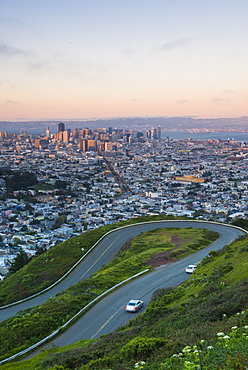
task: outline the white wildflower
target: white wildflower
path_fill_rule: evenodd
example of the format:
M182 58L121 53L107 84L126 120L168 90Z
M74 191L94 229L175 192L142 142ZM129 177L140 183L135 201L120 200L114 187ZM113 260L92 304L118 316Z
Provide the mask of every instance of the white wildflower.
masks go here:
M191 352L191 347L189 346L187 346L183 348L182 352L184 353Z
M217 333L217 337L218 335L220 337L225 335L225 333L221 332Z
M225 339L230 339L230 336L226 335L222 338Z
M140 368L140 366L145 365L145 362L144 361L140 361L136 363L135 364L135 368Z

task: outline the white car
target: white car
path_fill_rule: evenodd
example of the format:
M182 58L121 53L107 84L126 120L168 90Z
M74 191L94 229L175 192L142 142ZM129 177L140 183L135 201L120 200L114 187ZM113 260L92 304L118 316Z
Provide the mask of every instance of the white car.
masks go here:
M136 312L141 308L143 307L143 301L139 300L130 300L128 304L127 304L125 308L127 310L125 311L132 312Z
M195 265L188 265L190 266L186 267L185 271L187 272L185 273L190 273L190 274L194 272L197 266Z

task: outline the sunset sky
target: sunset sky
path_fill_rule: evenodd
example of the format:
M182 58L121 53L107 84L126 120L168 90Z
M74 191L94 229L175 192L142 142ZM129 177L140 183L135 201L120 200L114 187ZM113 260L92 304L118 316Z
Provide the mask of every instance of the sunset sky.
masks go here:
M248 115L248 0L242 0L61 0L0 0L0 120L17 121L26 120L71 119L134 116L166 116L235 117Z

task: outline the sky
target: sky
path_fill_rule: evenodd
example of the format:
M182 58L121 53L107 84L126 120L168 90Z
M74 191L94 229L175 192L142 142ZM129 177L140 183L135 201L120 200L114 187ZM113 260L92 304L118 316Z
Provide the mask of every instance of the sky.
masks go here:
M248 20L248 0L70 0L0 0L0 121L16 121L62 119L87 119L109 117L152 116L192 116L208 118L248 116Z

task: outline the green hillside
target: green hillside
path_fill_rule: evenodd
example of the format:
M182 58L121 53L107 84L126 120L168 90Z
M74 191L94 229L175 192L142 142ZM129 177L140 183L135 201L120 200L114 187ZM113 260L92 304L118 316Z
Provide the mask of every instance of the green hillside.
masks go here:
M60 278L106 233L119 227L146 221L166 220L177 219L172 216L145 216L104 226L84 233L79 236L71 238L51 248L46 252L34 258L26 265L21 269L6 279L0 282L0 307L23 299L39 292L53 284ZM84 251L82 253L82 247Z
M59 328L90 302L104 292L117 284L134 275L145 270L154 268L149 262L157 252L166 253L171 261L173 258L170 254L177 258L182 257L202 248L218 237L217 233L203 229L198 229L188 228L184 229L176 228L159 228L136 236L132 241L124 245L116 256L109 264L105 265L89 278L80 282L61 292L54 297L49 299L42 305L18 312L15 316L8 319L0 324L0 359L6 358L27 348L43 339ZM163 257L163 264L167 262L167 258Z
M248 300L247 294L248 284L248 237L243 237L218 252L212 252L210 256L204 259L192 276L181 286L156 291L146 311L115 332L92 341L81 341L65 348L52 348L31 359L18 363L7 364L2 366L2 370L11 369L72 369L91 370L98 369L107 370L150 369L202 369L206 370L217 369L248 369L248 312L247 308Z
M246 310L247 306L248 268L248 238L244 237L218 252L211 252L210 256L205 258L189 280L179 287L173 287L156 291L146 311L133 320L129 324L115 332L93 341L82 341L66 348L54 348L44 352L30 360L3 365L1 369L109 369L116 370L140 368L147 369L246 369L247 363L248 314ZM63 315L70 310L72 304L82 306L82 301L78 302L79 291L84 291L83 300L91 299L100 293L102 288L106 290L106 283L112 285L116 280L113 265L120 263L124 256L127 260L131 258L133 266L139 269L143 268L149 257L158 251L156 246L157 240L156 230L134 239L133 245L124 246L114 261L93 276L95 289L92 289L90 279L74 286L70 292L65 292L58 296L56 301L50 300L43 305L18 314L1 325L1 337L2 359L9 345L9 355L22 349L12 344L20 342L27 346L29 337L37 335L37 329L44 328L43 338L46 329ZM185 229L181 231L180 240L185 239L185 253L189 253L188 248L189 244L200 247L199 240L192 244L193 232L189 239L189 230ZM164 248L171 248L172 234L180 231L169 229L170 237L162 235ZM133 261L132 248L135 244L142 258ZM104 280L106 268L113 271L113 281ZM147 256L144 240L148 241L153 250ZM207 238L201 234L201 241ZM217 237L208 235L209 239ZM56 316L51 317L53 311Z

